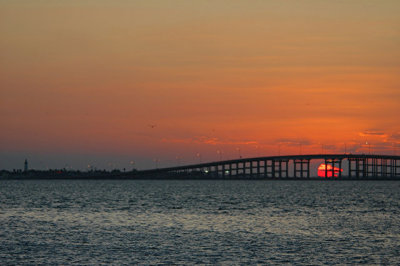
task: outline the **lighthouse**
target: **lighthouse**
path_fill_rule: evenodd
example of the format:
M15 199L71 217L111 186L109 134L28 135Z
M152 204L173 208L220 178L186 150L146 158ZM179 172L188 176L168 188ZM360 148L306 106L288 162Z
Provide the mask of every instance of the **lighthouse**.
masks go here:
M28 170L28 163L27 159L25 159L24 166L24 172L27 172Z

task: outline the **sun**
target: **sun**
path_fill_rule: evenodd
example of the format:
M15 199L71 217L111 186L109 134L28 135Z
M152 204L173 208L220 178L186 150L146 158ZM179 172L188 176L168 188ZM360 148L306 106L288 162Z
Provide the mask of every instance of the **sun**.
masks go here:
M339 172L343 172L343 169L336 167L334 167L333 172L334 172L333 175L335 176L332 176L332 165L328 164L329 165L325 165L323 162L318 168L318 177L338 177L339 173Z

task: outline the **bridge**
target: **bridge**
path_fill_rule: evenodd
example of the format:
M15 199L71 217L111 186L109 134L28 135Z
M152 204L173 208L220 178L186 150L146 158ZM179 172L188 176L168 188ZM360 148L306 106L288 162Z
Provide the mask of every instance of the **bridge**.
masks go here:
M318 177L311 175L312 171L317 169L311 166L316 163L324 163L323 173L325 177L340 179L400 179L400 156L388 155L354 154L313 154L311 155L294 155L245 158L204 163L173 167L162 168L138 171L137 175L141 177L156 178L188 178L233 179L241 179L245 178L254 179L308 179Z

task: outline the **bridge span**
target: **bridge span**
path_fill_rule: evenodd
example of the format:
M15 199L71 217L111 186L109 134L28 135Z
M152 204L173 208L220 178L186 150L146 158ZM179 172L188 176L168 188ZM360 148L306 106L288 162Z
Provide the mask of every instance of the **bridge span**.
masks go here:
M180 166L139 171L138 175L145 177L178 178L192 177L197 178L233 179L238 178L269 179L308 179L317 176L312 176L312 171L317 170L311 166L316 162L324 164L325 177L344 179L400 179L400 156L389 155L343 154L312 154L310 155L296 155L272 156L249 158L244 158Z

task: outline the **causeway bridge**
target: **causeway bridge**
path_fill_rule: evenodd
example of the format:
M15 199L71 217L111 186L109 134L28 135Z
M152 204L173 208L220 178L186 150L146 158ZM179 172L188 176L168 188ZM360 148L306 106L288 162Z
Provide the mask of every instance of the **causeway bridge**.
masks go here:
M272 156L248 158L244 158L203 163L181 166L154 169L138 171L137 176L149 178L188 178L233 179L237 178L240 179L246 178L253 179L308 179L317 177L314 173L317 169L316 164L324 164L323 172L323 176L338 179L396 179L400 180L400 156L391 155L351 154L321 154L299 155Z

